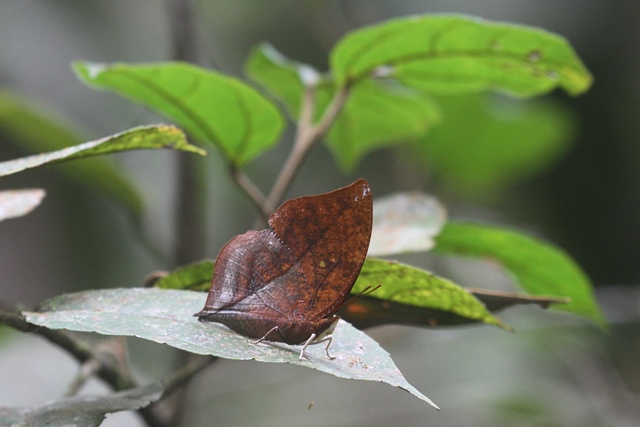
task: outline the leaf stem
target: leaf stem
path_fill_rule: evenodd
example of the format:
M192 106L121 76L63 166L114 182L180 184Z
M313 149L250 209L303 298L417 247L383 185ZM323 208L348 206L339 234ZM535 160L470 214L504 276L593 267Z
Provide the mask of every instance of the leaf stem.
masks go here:
M0 300L0 324L4 324L22 332L29 333L36 333L59 347L63 348L81 363L85 363L95 359L100 361L100 367L96 370L97 375L116 390L124 390L135 386L134 382L130 376L116 365L107 362L94 353L92 345L66 332L62 331L39 327L27 322L25 318L20 311L19 307Z
M315 87L311 86L306 88L302 103L299 123L293 148L263 205L262 211L270 214L274 211L288 189L304 160L312 148L319 142L321 137L326 133L346 102L350 87L346 85L338 89L319 122L314 125L312 121L315 101Z
M19 306L0 300L0 323L22 332L38 334L57 346L65 350L84 366L90 367L93 372L110 386L113 390L120 391L131 389L138 386L130 375L125 364L119 363L116 357L103 357L94 351L96 346L74 336L68 332L39 327L28 322L22 314ZM196 374L217 359L209 357L198 357L192 359L184 366L168 376L163 382L164 388L163 397L170 395L181 388ZM162 417L151 406L138 410L149 427L166 427L173 424ZM99 342L98 347L102 346ZM73 392L73 388L69 390Z
M247 195L257 208L264 220L266 220L269 216L271 212L264 210L266 198L258 187L239 169L231 164L230 169L232 178L236 183Z

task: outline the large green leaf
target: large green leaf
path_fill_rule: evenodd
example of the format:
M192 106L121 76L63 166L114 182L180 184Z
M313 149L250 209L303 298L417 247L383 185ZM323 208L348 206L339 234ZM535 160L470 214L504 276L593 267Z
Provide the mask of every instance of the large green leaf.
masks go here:
M438 102L443 111L443 121L426 136L412 146L411 159L420 161L424 168L434 174L437 181L448 188L469 197L475 198L495 194L518 181L545 170L560 158L570 146L574 125L572 118L568 111L548 100L534 100L523 102L515 100L471 94L457 96L439 97Z
M89 291L55 297L41 304L38 312L25 312L26 320L37 325L54 329L64 329L113 335L135 336L171 346L194 353L239 360L252 360L276 363L288 363L315 369L342 378L383 382L403 389L435 407L430 400L406 381L389 356L376 342L344 321L340 322L333 335L330 352L337 358L328 361L322 346L312 346L304 352L307 358L298 359L299 349L282 343L257 344L219 324L198 321L193 315L202 308L206 299L204 293L198 292L142 288Z
M584 316L603 326L606 322L594 297L592 286L588 278L581 269L565 252L554 246L516 231L469 223L449 222L437 237L434 251L438 253L469 256L494 259L512 274L517 282L525 291L534 295L547 295L571 298L569 303L555 306L555 308Z
M67 124L65 119L58 117L50 117L44 109L30 103L13 94L6 92L0 92L0 133L5 141L10 142L28 153L39 153L57 150L73 145L81 144L85 140ZM136 217L141 213L142 201L134 186L130 183L116 166L108 163L104 158L88 158L81 161L73 162L60 166L60 171L79 184L91 186L92 191L97 191L120 203Z
M355 168L362 157L374 150L400 143L412 141L425 135L440 119L440 111L432 98L419 91L399 85L392 81L383 79L372 79L362 81L352 87L345 105L327 135L327 143L343 170L351 170Z
M297 119L300 109L305 89L305 76L310 74L319 78L313 84L316 88L315 120L327 105L334 88L330 76L323 76L308 65L290 59L286 57L270 44L262 43L255 47L250 53L245 63L244 72L248 77L266 89L274 96L283 103L292 118ZM313 82L306 82L307 85Z
M359 293L365 291L367 287L383 285L369 296L374 298L394 303L402 304L408 308L422 308L444 312L475 321L510 329L490 313L480 301L466 290L450 281L423 270L393 261L371 258L367 258L351 293ZM401 317L396 323L403 323ZM391 319L389 323L395 323Z
M240 166L271 147L277 142L284 126L284 121L278 109L256 90L237 79L185 63L165 63L141 65L119 64L98 64L79 61L74 63L74 69L81 80L94 87L111 90L168 116L197 139L216 145L233 164Z
M591 86L592 77L566 40L560 36L538 29L509 24L494 23L470 17L451 15L427 15L396 19L352 32L342 39L333 49L330 60L332 70L339 86L369 78L373 74L385 74L409 86L424 89L434 93L456 93L483 90L498 90L522 96L531 96L544 93L558 87L573 95L581 94Z
M147 126L134 128L108 137L55 151L21 158L0 163L0 177L20 172L24 170L48 164L117 152L142 149L175 149L205 155L205 151L187 142L184 134L177 127L165 125Z
M429 129L440 120L439 110L433 100L422 92L407 88L387 79L373 79L360 82L351 87L347 101L327 134L327 143L342 168L346 170L353 169L364 155L376 149L392 145L396 143L414 140L426 134ZM318 120L336 92L336 86L331 76L319 74L308 66L288 59L269 45L261 45L252 52L247 61L245 71L249 77L267 89L286 106L292 117L297 120L306 84L303 81L310 75L316 76L315 89L314 119Z

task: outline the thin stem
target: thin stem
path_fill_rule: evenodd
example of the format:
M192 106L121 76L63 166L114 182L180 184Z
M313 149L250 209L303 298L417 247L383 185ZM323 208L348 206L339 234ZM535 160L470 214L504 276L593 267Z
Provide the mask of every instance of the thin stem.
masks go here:
M265 220L270 215L269 211L264 210L265 202L266 198L259 188L240 170L236 166L231 166L230 169L232 178L236 183L248 196L257 208Z
M312 125L313 110L315 99L315 90L312 88L308 88L303 99L299 124L293 148L273 186L263 206L262 211L270 214L274 211L288 189L301 166L303 161L313 147L319 142L321 137L325 134L341 110L347 98L349 90L349 86L344 86L337 91L319 123L316 125Z
M180 369L171 374L163 380L164 388L165 386L164 396L168 396L189 382L192 377L216 361L218 358L207 356L199 356L192 358Z
M177 153L178 159L178 193L175 207L176 233L176 240L174 248L174 265L182 265L203 257L205 250L205 227L203 195L205 190L203 180L199 173L200 160L187 153ZM167 14L170 21L173 50L173 56L175 60L197 62L197 52L195 40L195 34L193 4L192 0L166 0Z
M0 324L4 324L25 333L34 333L41 336L61 348L65 350L84 366L90 366L91 370L114 390L119 391L131 389L137 386L124 365L118 362L117 358L109 357L103 357L94 351L94 346L64 331L42 328L27 322L25 318L20 311L19 307L0 300ZM200 357L193 360L182 368L170 375L163 382L166 388L162 396L167 396L175 392L188 382L191 378L215 360L215 358ZM150 427L166 427L170 425L175 425L171 421L167 421L149 406L138 411Z
M178 193L177 202L174 208L176 224L176 240L174 248L174 263L179 266L204 257L205 253L205 238L206 232L204 210L204 198L206 187L201 171L202 162L187 153L178 156ZM168 16L171 22L171 32L174 59L198 63L194 21L195 17L193 0L167 0ZM186 387L181 387L168 399L161 399L157 404L139 411L145 418L149 415L159 417L159 411L165 412L164 425L176 426L183 417L186 395ZM185 363L188 357L186 353L180 353L181 363Z
M64 349L68 352L76 359L83 364L91 360L96 359L100 361L100 366L97 370L97 375L116 390L123 390L129 388L134 387L135 383L129 375L114 364L108 363L94 353L91 345L83 340L73 336L67 332L38 327L28 322L16 306L0 301L0 324L4 324L22 332L38 334L52 343Z

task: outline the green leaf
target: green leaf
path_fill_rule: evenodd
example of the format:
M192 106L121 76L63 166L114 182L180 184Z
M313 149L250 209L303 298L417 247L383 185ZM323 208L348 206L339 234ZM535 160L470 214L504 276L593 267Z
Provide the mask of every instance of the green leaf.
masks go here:
M110 90L144 105L169 117L197 139L216 145L234 166L242 165L276 144L284 126L284 121L279 111L273 104L254 89L237 79L185 63L165 63L142 65L112 64L99 64L77 61L73 66L79 78L89 85L97 88Z
M396 19L352 32L342 39L333 49L330 60L331 69L339 85L360 81L374 75L383 74L409 86L443 94L490 90L498 90L521 96L532 96L548 92L558 86L573 96L585 92L591 85L592 77L567 41L558 35L538 29L510 24L494 23L475 18L452 15L427 15Z
M411 193L400 193L376 199L373 205L373 228L367 256L386 256L409 252L427 251L435 245L433 238L439 233L447 218L446 210L437 199L423 193L415 192Z
M0 92L0 133L5 140L30 153L39 153L61 149L68 146L80 144L85 140L67 124L64 118L50 117L43 108L31 104L17 96L7 92ZM60 171L76 182L90 186L93 191L99 192L120 203L135 217L140 215L142 207L142 201L134 186L129 182L118 168L101 158L88 158L81 161L73 162L60 166Z
M594 296L591 283L579 266L562 250L549 244L516 231L469 223L449 222L437 237L435 253L451 254L494 259L510 272L523 290L534 295L546 295L571 298L570 303L552 306L557 309L568 311L589 318L602 327L607 323L599 308Z
M567 152L573 137L574 121L569 112L553 102L538 100L524 102L493 97L474 95L439 97L438 101L443 111L443 121L424 138L412 146L411 159L419 161L425 169L434 174L436 180L466 197L478 198L495 194L519 181L541 172L553 165Z
M354 300L340 309L338 314L359 329L364 329L376 326L389 324L406 325L431 328L436 327L465 325L480 322L481 320L438 309L389 301L369 296ZM553 303L567 303L568 299L540 296L534 296L512 293L466 288L465 289L481 302L491 312L499 311L516 305L531 304L546 308Z
M98 427L104 421L106 414L111 413L140 409L159 399L164 391L161 384L152 384L103 396L81 396L62 399L35 407L11 408L0 408L0 425L7 426L31 426L35 427L58 426Z
M123 151L142 149L167 149L167 148L195 153L202 155L206 155L205 151L187 142L184 134L177 127L163 125L134 128L99 140L88 142L56 151L21 158L0 163L0 177L20 172L26 169L37 167L46 164Z
M415 140L425 135L440 119L440 111L432 98L419 91L401 86L389 80L379 79L361 81L350 89L349 96L341 112L327 134L327 143L343 170L353 170L363 156L377 149Z
M46 193L43 189L30 189L26 190L18 190L0 191L0 221L12 218L20 217L28 214L40 204Z
M499 311L517 305L533 304L545 309L552 304L566 304L570 302L570 299L565 297L557 297L544 295L540 296L535 296L510 292L471 288L465 288L477 298L492 312Z
M215 263L213 260L203 260L188 265L176 268L159 279L154 285L154 287L162 289L189 290L205 292L209 290Z
M219 324L199 321L192 315L202 308L206 298L203 293L185 291L144 288L91 291L54 297L40 305L39 312L24 312L28 322L53 329L65 329L113 335L135 336L175 347L189 352L238 360L252 360L276 363L288 363L315 369L342 378L383 382L404 389L420 399L434 406L430 400L406 381L389 356L374 340L342 320L333 334L331 349L336 360L328 360L321 346L312 346L304 352L308 359L298 360L299 348L280 343L257 344Z
M363 156L373 150L416 139L426 134L430 128L440 120L440 113L432 98L419 91L403 87L388 79L366 80L350 88L349 96L343 108L328 132L326 139L329 147L343 170L352 170ZM297 120L305 90L304 78L314 82L315 91L314 120L318 120L329 104L336 91L336 86L331 76L319 74L309 66L288 59L270 45L261 45L252 52L247 61L245 71L248 76L268 90L285 105L291 116ZM304 77L312 75L316 78Z
M466 290L450 281L423 270L393 261L371 258L367 258L351 293L361 293L371 286L383 285L369 296L371 297L393 303L397 303L412 307L432 309L453 314L471 320L501 327L508 330L512 329L491 314L481 302ZM397 323L403 323L399 319Z
M321 79L316 83L315 87L329 86L327 91L323 89L317 90L317 94L324 95L323 99L316 99L316 106L315 110L317 114L327 106L334 87L329 76L322 76L310 66L287 58L269 43L261 43L251 51L245 63L244 72L249 78L262 86L284 104L291 117L297 118L299 113L305 88L303 81L305 75L309 74L317 76Z

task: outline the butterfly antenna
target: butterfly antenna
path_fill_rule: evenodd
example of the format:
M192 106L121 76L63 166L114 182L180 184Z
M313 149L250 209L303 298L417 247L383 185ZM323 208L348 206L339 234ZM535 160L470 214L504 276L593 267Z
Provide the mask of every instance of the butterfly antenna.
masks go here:
M347 305L363 298L369 295L373 292L380 288L383 285L379 284L378 285L374 287L371 285L368 286L360 292L341 304L336 311L336 312L343 308L343 307Z

